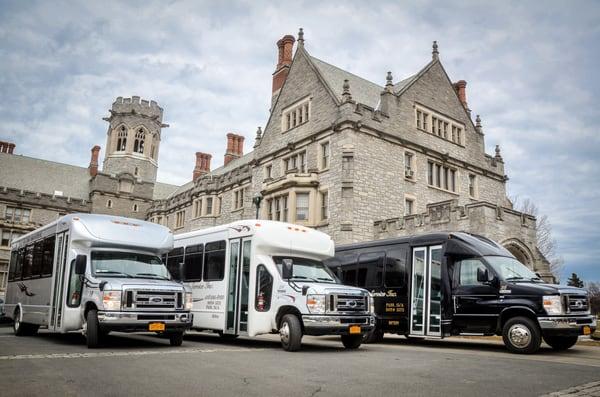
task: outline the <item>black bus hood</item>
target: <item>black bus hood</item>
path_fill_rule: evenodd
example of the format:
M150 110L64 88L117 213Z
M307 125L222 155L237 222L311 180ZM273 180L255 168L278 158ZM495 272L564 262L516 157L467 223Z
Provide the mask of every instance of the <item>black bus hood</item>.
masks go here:
M535 282L526 282L520 281L518 282L501 282L502 285L506 285L507 289L511 290L511 294L528 295L547 295L570 294L584 295L587 294L586 290L581 288L562 286L555 284L551 284Z

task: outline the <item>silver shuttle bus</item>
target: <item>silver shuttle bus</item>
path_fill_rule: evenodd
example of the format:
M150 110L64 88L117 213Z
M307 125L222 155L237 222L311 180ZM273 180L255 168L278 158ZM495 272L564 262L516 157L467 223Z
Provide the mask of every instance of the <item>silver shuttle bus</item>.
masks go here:
M86 337L88 347L93 348L101 344L104 337L111 331L134 332L143 331L155 333L168 337L172 346L181 346L184 332L191 326L191 292L172 278L159 257L173 248L173 236L169 229L152 223L116 216L81 214L70 214L17 239L12 243L8 285L5 305L6 315L14 320L14 331L17 336L32 335L41 327L57 333L80 332Z

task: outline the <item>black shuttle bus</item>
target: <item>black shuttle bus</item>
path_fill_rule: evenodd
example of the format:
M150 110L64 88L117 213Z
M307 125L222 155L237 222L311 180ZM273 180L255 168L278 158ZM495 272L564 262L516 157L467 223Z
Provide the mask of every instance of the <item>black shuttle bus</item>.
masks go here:
M502 335L507 348L514 353L534 353L539 349L542 338L553 348L559 350L568 349L576 343L579 335L592 333L597 322L590 313L588 293L583 289L547 284L503 247L485 237L460 232L437 233L337 246L335 257L326 262L345 284L367 288L373 296L376 328L368 337L370 343L380 340L385 332L414 337L442 338L447 336L465 334Z

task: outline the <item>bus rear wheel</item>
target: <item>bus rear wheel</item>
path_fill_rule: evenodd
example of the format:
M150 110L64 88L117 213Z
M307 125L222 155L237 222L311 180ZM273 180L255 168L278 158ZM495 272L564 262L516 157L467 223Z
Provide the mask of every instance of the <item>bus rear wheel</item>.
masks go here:
M381 329L375 328L373 330L369 332L364 334L363 341L363 343L369 344L374 343L380 343L383 341L384 337L384 333Z
M36 325L22 322L21 319L20 309L16 308L14 316L13 331L16 336L31 336L36 334L40 326Z
M282 347L287 351L291 352L300 350L301 346L302 330L300 322L297 316L293 314L288 314L283 317L281 322L280 331L279 330L281 341Z

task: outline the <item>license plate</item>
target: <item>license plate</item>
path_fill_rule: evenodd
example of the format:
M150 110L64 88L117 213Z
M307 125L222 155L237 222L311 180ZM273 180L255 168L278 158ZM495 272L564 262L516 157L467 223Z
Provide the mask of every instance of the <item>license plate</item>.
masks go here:
M165 324L163 323L150 323L149 326L149 331L165 331Z
M349 333L352 334L360 334L361 332L361 327L357 325L354 325L349 327Z
M590 335L591 333L591 328L588 326L584 326L583 329L583 334L586 335Z

